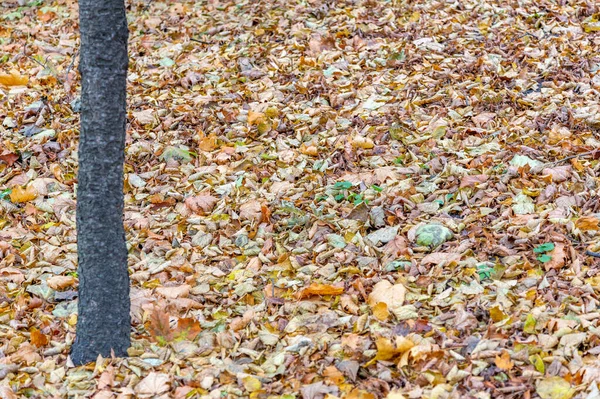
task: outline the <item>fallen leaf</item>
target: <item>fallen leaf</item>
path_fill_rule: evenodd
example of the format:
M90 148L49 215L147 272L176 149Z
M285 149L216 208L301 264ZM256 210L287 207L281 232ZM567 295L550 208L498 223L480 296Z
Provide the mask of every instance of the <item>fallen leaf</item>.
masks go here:
M189 197L185 200L185 204L191 211L195 213L206 214L210 213L219 200L219 199L209 194L203 194Z
M191 289L191 286L187 284L183 284L178 286L162 287L157 287L156 290L157 293L167 298L184 298L188 296Z
M0 74L0 85L11 87L9 86L23 86L27 85L28 81L28 78L17 73L17 72L13 72L10 74Z
M313 296L318 296L331 295L335 296L340 295L344 292L344 288L336 286L325 284L311 283L309 286L304 288L296 294L296 298L301 300Z
M16 203L22 203L34 200L38 194L33 185L29 185L24 189L20 186L16 186L12 188L10 195L9 195L11 202Z
M0 155L0 160L4 162L9 166L11 166L19 159L19 155L15 153L9 152L5 152L1 154Z
M46 345L50 342L49 341L48 337L37 329L36 328L32 328L30 332L30 340L31 344L37 347L41 347Z
M168 391L170 387L170 377L166 374L162 373L150 372L147 376L140 381L135 387L135 392L140 395L159 395L164 393Z
M201 331L201 327L197 319L191 318L180 318L178 320L176 329L174 329L173 334L176 339L183 340L188 340L193 341Z
M576 392L574 388L572 388L570 383L563 378L558 376L555 376L539 380L536 385L536 391L539 396L543 399L569 399L574 396L575 392Z
M514 366L514 362L511 361L511 359L510 355L507 351L503 351L500 355L495 357L495 365L499 368L503 370L507 371L511 370Z
M148 329L152 337L155 341L163 343L170 342L173 337L173 333L171 329L169 319L169 315L164 311L157 306L153 306L151 309L149 319L149 327Z
M388 280L382 280L375 285L371 293L369 294L368 301L369 306L373 309L380 303L382 302L386 304L388 310L397 315L399 311L400 311L405 299L406 289L402 284L396 284L392 285Z
M598 224L600 220L593 216L583 216L585 217L580 217L575 223L575 225L579 230L584 231L596 231L600 229L599 225Z
M255 377L251 376L246 376L242 378L243 385L246 391L251 392L255 392L260 390L262 386L260 380Z
M379 302L373 306L372 309L373 314L377 319L381 321L385 321L388 319L389 315L389 310L387 304L384 302Z
M51 288L55 290L63 290L66 288L74 286L78 280L72 276L53 276L46 279L46 284Z
M240 206L240 217L244 220L248 220L258 222L262 220L263 213L262 212L262 205L259 201L251 200L244 203Z
M564 244L557 243L552 251L547 253L551 258L549 261L544 263L545 270L555 269L559 269L565 266L567 255Z
M370 149L374 148L374 143L372 139L368 138L368 137L357 136L353 138L351 143L353 147L357 148L366 149Z
M479 174L481 175L466 175L461 178L460 188L473 187L479 184L483 183L487 181L489 177L486 175Z

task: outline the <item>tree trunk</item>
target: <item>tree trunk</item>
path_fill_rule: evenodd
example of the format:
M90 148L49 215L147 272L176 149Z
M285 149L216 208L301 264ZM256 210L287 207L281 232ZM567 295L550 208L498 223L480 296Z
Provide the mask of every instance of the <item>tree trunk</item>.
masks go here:
M124 0L79 0L81 46L79 68L82 82L81 109L81 125L78 157L79 163L76 217L77 221L79 292L78 315L76 338L71 353L71 359L76 364L83 364L96 360L97 355L125 357L130 343L130 315L129 278L127 264L127 252L123 222L123 173L126 119L126 82L128 63L127 45L128 33Z

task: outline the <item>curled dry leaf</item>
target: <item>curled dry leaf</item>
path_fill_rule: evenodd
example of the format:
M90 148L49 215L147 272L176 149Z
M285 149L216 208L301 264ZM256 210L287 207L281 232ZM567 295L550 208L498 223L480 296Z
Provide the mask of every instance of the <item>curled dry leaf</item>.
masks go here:
M313 296L340 295L344 292L344 288L342 287L325 284L311 283L309 286L304 288L296 294L296 299L304 299Z
M63 290L70 287L74 286L77 282L76 278L72 276L52 276L46 280L47 285L51 288L55 290Z
M185 201L186 207L195 213L202 214L207 214L211 212L219 199L209 194L200 194L200 195L188 197Z
M259 201L255 200L251 200L246 202L240 206L240 218L244 220L248 220L257 222L261 221L263 216L262 209L262 205Z
M555 269L559 269L565 266L567 258L566 248L564 244L558 243L552 251L547 254L551 257L551 260L543 264L546 270Z
M375 285L371 293L369 294L368 301L369 306L373 309L381 302L385 303L387 307L392 313L396 313L400 311L405 299L406 291L405 287L401 284L396 284L392 285L388 280L382 280Z

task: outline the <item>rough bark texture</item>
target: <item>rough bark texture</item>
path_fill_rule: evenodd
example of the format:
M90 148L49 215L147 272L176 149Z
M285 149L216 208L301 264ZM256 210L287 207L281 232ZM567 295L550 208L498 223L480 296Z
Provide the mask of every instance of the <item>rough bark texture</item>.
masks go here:
M79 275L79 299L76 338L70 355L74 364L84 364L95 360L99 354L108 357L112 351L119 357L127 356L127 349L130 345L130 314L129 281L127 266L127 252L123 222L123 174L126 116L126 82L128 63L127 45L128 33L124 0L79 0L81 45L79 70L82 78L82 103L77 196L77 223Z

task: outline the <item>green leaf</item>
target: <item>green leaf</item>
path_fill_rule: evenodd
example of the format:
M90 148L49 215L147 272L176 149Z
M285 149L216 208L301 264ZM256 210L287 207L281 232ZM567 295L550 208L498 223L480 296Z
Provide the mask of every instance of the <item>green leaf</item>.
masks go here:
M350 182L346 181L340 181L342 182L337 182L334 184L334 188L337 189L349 189L354 185Z
M170 58L166 57L160 60L160 65L166 67L170 67L174 65L175 65L175 61Z
M538 256L537 259L538 260L543 263L546 263L553 259L552 258L552 257L546 254L545 254Z
M545 243L536 247L534 250L535 253L543 253L551 251L555 248L555 244L553 243Z
M371 188L375 191L379 193L383 191L383 188L379 186L375 185L371 185Z

